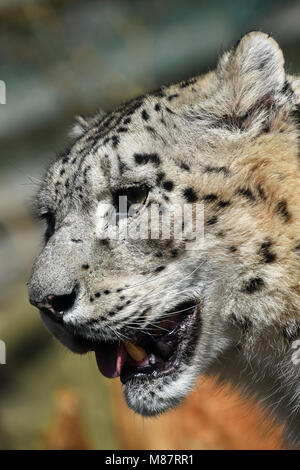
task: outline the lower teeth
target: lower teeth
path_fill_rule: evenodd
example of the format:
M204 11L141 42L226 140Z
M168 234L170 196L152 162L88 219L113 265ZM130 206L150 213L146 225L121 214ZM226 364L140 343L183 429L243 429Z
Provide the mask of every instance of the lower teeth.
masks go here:
M154 365L156 364L156 360L155 355L151 353L148 360L149 360L149 364Z

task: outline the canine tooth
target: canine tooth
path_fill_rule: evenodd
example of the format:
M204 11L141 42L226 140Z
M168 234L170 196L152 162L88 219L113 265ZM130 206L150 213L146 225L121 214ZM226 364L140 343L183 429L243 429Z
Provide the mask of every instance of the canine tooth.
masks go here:
M147 356L147 354L143 348L135 345L132 343L128 341L124 341L125 347L128 353L131 357L133 359L137 362L140 362L144 360Z

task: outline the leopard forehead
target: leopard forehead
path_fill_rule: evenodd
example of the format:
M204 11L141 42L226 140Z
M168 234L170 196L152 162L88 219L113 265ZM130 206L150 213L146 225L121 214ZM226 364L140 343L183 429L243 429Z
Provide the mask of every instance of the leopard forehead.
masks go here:
M124 183L141 181L145 178L153 186L165 180L164 185L168 188L168 180L173 172L178 180L183 170L186 174L190 169L188 162L193 157L194 149L186 147L184 151L186 137L183 131L185 117L184 113L178 111L184 109L184 104L178 108L178 101L176 108L171 109L172 99L179 98L179 94L172 93L173 89L179 88L188 95L186 90L189 86L195 89L198 80L193 79L155 92L135 99L121 106L107 115L100 114L95 116L86 127L80 129L75 142L51 164L38 197L39 205L58 205L62 204L69 198L85 199L93 186L104 194L111 187L115 188ZM202 78L199 78L198 89Z

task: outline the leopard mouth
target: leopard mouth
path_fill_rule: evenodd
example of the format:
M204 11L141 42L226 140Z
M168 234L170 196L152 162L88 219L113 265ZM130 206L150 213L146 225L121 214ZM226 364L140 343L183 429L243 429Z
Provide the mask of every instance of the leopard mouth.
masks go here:
M188 364L193 356L193 354L200 331L200 320L198 310L198 305L194 302L185 302L177 305L176 307L165 314L163 320L156 324L143 330L128 341L121 342L101 343L94 346L94 349L99 370L105 376L111 378L120 377L123 384L136 380L155 380L156 378L169 375L176 371L181 363Z

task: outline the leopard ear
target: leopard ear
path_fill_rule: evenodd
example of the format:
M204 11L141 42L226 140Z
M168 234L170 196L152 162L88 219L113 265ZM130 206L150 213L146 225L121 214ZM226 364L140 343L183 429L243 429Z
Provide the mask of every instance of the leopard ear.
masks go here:
M217 73L223 83L227 97L227 105L231 107L231 111L237 115L244 115L254 109L260 108L261 110L265 107L270 108L279 104L283 94L282 91L285 86L285 80L284 59L282 51L276 41L266 34L259 32L251 32L242 37L233 51L224 55L220 61L218 66Z

